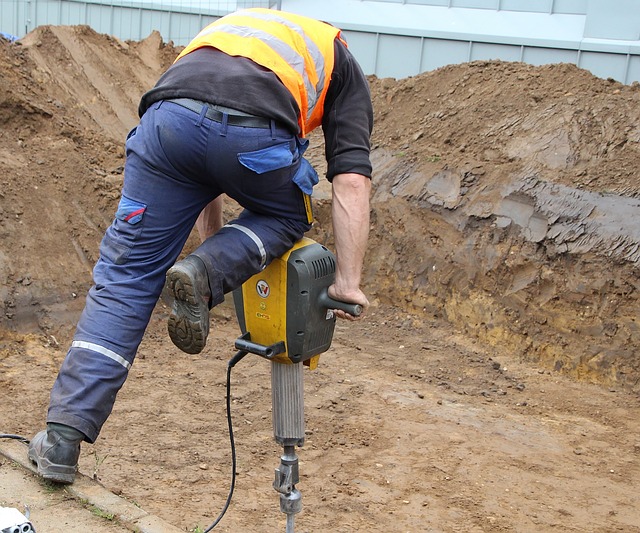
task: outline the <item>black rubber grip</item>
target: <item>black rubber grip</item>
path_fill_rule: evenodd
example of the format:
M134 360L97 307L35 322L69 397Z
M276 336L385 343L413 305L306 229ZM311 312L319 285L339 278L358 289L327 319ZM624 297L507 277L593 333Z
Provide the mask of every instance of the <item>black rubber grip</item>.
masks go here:
M320 294L318 303L322 306L328 309L335 309L344 311L349 314L353 316L358 316L362 314L363 309L361 305L352 303L344 302L332 299L328 294L328 291L325 287Z

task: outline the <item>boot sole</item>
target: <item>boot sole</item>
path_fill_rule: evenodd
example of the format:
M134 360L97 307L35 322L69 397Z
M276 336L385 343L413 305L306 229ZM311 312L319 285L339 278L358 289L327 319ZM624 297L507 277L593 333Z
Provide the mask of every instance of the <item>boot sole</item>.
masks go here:
M194 281L188 273L178 267L174 267L167 273L167 282L168 288L174 299L171 313L168 320L168 333L173 343L182 351L191 354L198 354L204 349L208 333L208 315L209 311L208 306L204 301L204 296L196 289Z

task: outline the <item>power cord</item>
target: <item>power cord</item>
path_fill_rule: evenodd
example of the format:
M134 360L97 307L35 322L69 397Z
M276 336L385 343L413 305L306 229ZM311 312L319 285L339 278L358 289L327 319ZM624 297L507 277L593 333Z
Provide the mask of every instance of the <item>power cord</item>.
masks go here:
M10 439L17 440L27 445L30 443L30 440L26 438L19 435L12 434L8 434L0 433L0 438L5 439Z
M235 444L233 432L231 412L231 370L248 352L242 350L237 352L233 358L229 360L227 367L226 400L226 406L232 464L232 474L230 488L224 507L212 525L205 529L203 533L208 533L215 528L222 519L228 509L234 492L236 476L236 467L237 463L236 458Z

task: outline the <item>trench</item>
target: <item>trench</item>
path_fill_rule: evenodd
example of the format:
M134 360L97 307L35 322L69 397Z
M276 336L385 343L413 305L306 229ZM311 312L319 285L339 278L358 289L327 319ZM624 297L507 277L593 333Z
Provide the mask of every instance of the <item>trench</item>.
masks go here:
M513 357L586 381L638 391L640 374L639 277L640 228L634 221L640 220L640 201L633 198L587 192L530 178L516 178L488 193L464 195L465 173L453 169L432 176L393 157L390 153L378 150L374 155L377 185L372 200L372 230L364 277L368 292L382 304L397 305L408 311L444 318L455 328Z

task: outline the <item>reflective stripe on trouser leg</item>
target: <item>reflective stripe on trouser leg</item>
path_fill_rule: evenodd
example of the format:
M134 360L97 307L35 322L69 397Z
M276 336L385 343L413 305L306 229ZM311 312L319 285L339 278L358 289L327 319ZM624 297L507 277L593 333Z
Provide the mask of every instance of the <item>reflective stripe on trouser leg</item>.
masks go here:
M87 342L81 341L73 341L71 347L74 348L83 348L97 352L105 356L122 365L125 369L129 370L131 368L131 364L126 359L115 352L109 349L94 343Z
M266 265L266 251L264 247L264 243L260 239L252 230L248 228L238 224L227 224L226 227L236 229L246 234L256 245L260 254L260 260L261 268L264 268Z
M78 343L74 342L62 365L57 379L51 392L51 398L47 421L64 424L73 427L85 434L90 443L95 441L103 424L111 413L117 393L125 382L130 364L123 357L121 361L104 353L112 351L100 346L89 343ZM99 375L99 379L92 378ZM70 409L66 406L75 407Z
M204 242L194 253L203 260L207 268L212 296L212 306L222 302L225 294L230 292L240 286L253 275L261 271L274 259L281 256L293 246L310 228L310 224L295 220L262 215L246 210L240 216L240 217L226 225L218 232Z

